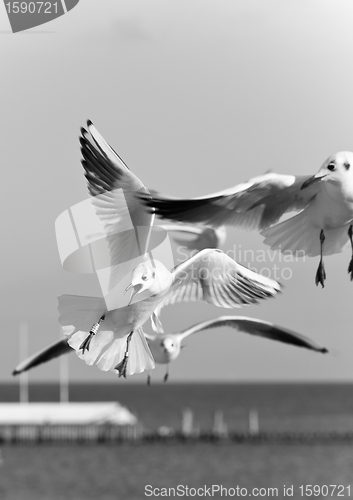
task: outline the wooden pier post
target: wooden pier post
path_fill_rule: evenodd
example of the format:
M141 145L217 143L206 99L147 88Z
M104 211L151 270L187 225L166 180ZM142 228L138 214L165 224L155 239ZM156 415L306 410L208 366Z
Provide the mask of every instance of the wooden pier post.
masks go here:
M259 417L257 409L255 408L256 409L251 409L249 413L249 434L252 435L258 435L260 432L259 421Z
M228 435L228 430L227 425L224 420L223 412L219 410L217 410L214 415L214 421L212 430L212 434L215 436L220 437L227 437Z
M181 434L184 436L189 436L193 435L194 431L193 422L193 413L191 409L187 408L183 410L182 415Z

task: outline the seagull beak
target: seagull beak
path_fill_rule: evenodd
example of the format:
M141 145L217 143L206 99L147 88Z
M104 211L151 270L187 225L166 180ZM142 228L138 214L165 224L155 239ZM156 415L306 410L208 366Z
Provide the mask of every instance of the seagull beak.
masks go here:
M132 288L134 288L133 289L128 305L130 305L134 297L140 292L143 285L139 283L135 285L133 285L132 283L126 288L124 293L125 293Z
M312 177L311 177L304 182L301 187L301 190L306 188L320 181L327 176L327 174L321 175L320 175L317 174Z

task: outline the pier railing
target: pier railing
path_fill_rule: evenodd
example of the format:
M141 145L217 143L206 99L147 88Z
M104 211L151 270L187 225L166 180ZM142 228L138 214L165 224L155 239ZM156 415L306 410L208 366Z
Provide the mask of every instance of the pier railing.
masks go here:
M259 444L272 442L281 443L296 443L333 442L353 442L353 431L347 432L319 432L259 431L258 433L233 431L220 433L213 429L209 431L201 431L197 428L185 433L181 430L163 428L152 431L143 429L141 425L129 426L87 424L83 425L0 425L0 445L60 443L85 444L104 444L124 442L147 442L151 443L174 442L216 442L249 443Z
M92 424L78 425L24 425L0 425L0 444L33 443L65 442L82 443L100 443L117 442L123 440L134 440L142 437L142 429L140 425L128 425L124 426L111 424L107 425Z

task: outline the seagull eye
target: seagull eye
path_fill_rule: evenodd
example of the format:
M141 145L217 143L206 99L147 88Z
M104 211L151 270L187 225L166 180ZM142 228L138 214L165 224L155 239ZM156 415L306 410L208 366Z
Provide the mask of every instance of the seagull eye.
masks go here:
M145 281L147 280L147 275L145 274L144 273L141 277L142 280Z
M335 164L332 163L327 166L327 167L330 171L334 171L336 168Z

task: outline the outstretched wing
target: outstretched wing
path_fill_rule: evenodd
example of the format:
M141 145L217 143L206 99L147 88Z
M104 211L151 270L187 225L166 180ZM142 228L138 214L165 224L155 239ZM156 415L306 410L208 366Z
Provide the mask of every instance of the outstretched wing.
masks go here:
M143 196L145 205L155 208L155 213L161 218L185 222L210 225L215 227L226 225L262 230L276 223L285 212L303 210L320 189L319 185L315 184L301 191L302 184L312 176L297 176L268 173L231 188L208 196L191 199L174 199L160 196L152 192L153 200Z
M252 335L302 347L312 350L324 353L328 353L328 350L305 336L288 329L278 326L273 323L253 318L238 316L222 316L199 323L187 329L179 334L182 339L197 332L213 328L227 326L241 332L247 333Z
M256 303L260 300L275 296L280 290L279 283L254 272L240 265L220 250L216 249L204 249L171 270L173 282L158 310L166 305L184 301L202 300L214 305L227 308L241 307L240 305Z
M87 121L87 130L82 127L80 140L82 157L82 165L85 171L85 176L88 182L88 188L96 213L102 224L107 235L110 252L110 266L114 266L132 259L146 252L154 215L147 210L136 194L142 195L146 198L150 197L149 192L137 176L135 176L113 149L109 146L94 126L91 121ZM118 281L115 275L113 280Z
M70 352L74 352L72 348L67 344L67 339L62 340L58 341L34 354L23 361L15 368L12 374L17 375L30 369L36 366L49 361L64 354L66 354Z

